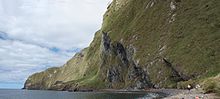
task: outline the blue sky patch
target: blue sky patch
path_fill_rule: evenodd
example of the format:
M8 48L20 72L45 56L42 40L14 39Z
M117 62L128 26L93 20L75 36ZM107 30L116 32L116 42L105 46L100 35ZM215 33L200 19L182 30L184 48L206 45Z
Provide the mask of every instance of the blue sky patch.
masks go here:
M61 51L62 50L56 47L51 47L53 48L49 48L49 50L56 53Z
M7 33L2 32L1 30L0 33L0 39L5 40L9 39L8 38L8 37Z

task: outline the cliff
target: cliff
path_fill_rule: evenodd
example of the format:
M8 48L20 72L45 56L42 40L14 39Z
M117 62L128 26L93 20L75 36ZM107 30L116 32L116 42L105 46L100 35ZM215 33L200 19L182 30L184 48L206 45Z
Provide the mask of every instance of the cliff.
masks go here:
M25 89L63 90L94 89L102 89L106 88L121 89L136 89L159 88L179 88L186 83L200 81L204 79L218 75L220 72L220 56L219 52L220 46L220 0L113 0L104 16L102 27L95 35L94 39L88 48L83 49L80 53L78 53L63 66L49 69L45 71L31 75L27 80L24 86Z

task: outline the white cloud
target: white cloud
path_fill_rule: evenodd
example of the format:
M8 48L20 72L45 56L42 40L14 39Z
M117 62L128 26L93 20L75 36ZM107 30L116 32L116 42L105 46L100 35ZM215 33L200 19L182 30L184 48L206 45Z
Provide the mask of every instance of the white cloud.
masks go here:
M95 32L100 28L102 21L102 17L107 7L107 4L112 0L0 0L0 32L2 31L7 34L7 39L0 39L0 82L23 82L27 77L29 75L37 71L40 71L46 68L53 66L60 66L65 63L68 59L72 57L75 52L68 50L81 49L89 45L93 37Z
M0 55L1 53L0 62L0 82L6 81L10 82L23 81L25 80L27 76L34 72L40 71L49 67L54 66L60 66L71 57L74 53L62 52L55 53L47 48L44 48L36 45L28 44L18 41L4 40L0 40Z
M78 47L82 48L87 46L93 37L94 32L100 28L103 14L106 9L107 4L109 0L19 0L21 1L16 0L18 2L13 2L14 0L1 0L1 5L8 5L2 7L2 14L0 11L0 15L4 17L0 19L5 22L0 27L12 37L16 39L19 39L34 43L41 44L49 46L54 46L59 47L64 49L68 49L72 47Z

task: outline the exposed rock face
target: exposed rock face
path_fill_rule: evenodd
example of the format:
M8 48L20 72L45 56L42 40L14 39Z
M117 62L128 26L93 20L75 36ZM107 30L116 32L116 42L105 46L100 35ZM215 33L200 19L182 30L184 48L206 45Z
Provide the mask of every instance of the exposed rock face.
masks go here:
M125 49L121 43L116 43L116 45L112 47L115 49L115 50L117 57L118 55L121 60L123 64L128 65L128 63L127 54Z
M129 69L128 79L132 81L132 80L136 80L136 84L135 82L136 85L132 86L135 88L140 89L150 88L153 87L152 83L150 81L148 76L143 70L141 67L139 67L133 66L135 67L131 67L130 71Z
M102 37L102 43L101 43L104 48L100 49L102 50L101 58L102 57L103 64L101 65L103 74L106 73L107 73L107 82L105 83L109 83L109 88L118 88L117 84L122 83L119 85L123 88L129 87L141 89L147 88L151 88L152 87L146 73L139 67L137 67L133 61L133 56L134 52L131 52L126 49L120 42L111 42L111 38L109 37L107 33L103 32ZM131 86L127 86L126 84L127 80L128 82L132 82L135 84ZM109 64L105 62L113 63L111 64ZM105 72L106 71L108 72Z
M88 48L83 49L80 53L78 53L63 66L55 68L51 68L42 72L34 74L27 79L24 88L29 89L66 90L73 91L108 88L121 89L131 88L134 89L161 88L176 88L178 84L194 79L200 79L220 72L220 53L219 55L220 35L219 31L220 29L220 0L141 0L113 0L106 13L105 13L102 27L95 35L94 39Z
M103 32L102 39L102 44L104 49L103 50L102 48L103 52L108 52L110 49L110 45L111 41L109 36L107 35L108 34Z
M120 71L119 73L118 69L114 68L110 69L107 71L107 74L108 82L113 83L117 83L121 81L120 78Z

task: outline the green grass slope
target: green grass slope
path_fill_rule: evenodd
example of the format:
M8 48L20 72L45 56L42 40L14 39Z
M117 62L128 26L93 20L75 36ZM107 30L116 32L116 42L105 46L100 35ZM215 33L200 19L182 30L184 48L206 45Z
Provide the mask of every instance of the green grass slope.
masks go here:
M28 79L25 88L32 89L31 84L36 85L36 83L51 83L45 88L38 88L41 89L50 89L73 90L77 88L90 88L94 89L109 88L143 88L147 87L164 88L177 88L178 85L192 81L200 81L209 77L213 77L220 73L220 0L113 0L104 16L102 28L95 34L95 38L88 48L85 49L76 55L63 66L59 68L59 71L50 79L44 81L40 80L44 73L36 74L30 77L35 80ZM104 36L103 32L108 34Z

